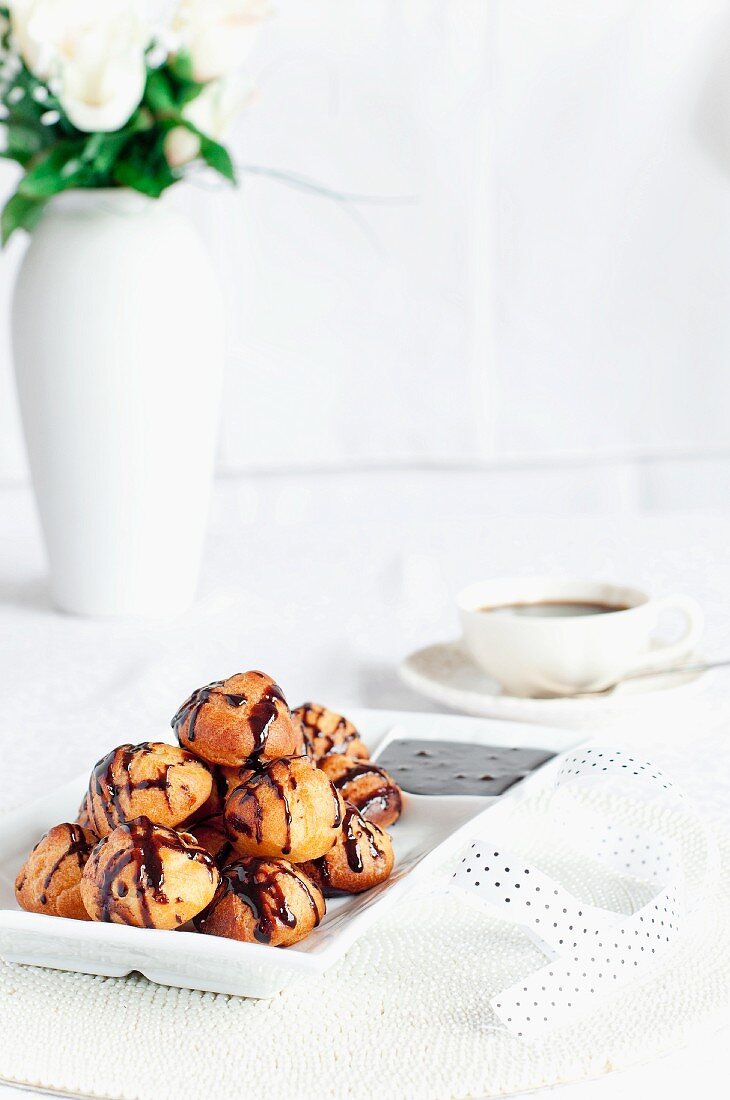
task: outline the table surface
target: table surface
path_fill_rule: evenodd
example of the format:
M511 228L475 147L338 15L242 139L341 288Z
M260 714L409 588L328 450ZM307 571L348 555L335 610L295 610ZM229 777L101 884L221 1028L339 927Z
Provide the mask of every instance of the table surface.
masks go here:
M50 609L40 537L30 493L21 487L0 490L0 636L3 640L1 735L6 750L0 777L0 813L73 776L119 741L167 737L170 716L192 687L246 668L260 667L276 676L292 704L308 698L334 703L426 710L434 709L399 682L395 666L411 649L458 633L452 593L471 580L499 574L556 573L612 579L661 593L688 592L704 603L708 617L704 653L730 656L730 579L727 568L730 519L701 513L662 515L544 515L551 503L534 501L528 515L502 500L499 511L492 510L479 472L386 470L361 473L280 474L217 482L198 602L185 616L161 622L91 620L59 615ZM730 1019L723 1033L649 1065L597 1081L545 1092L572 1100L605 1100L653 1095L724 1097L730 1064ZM730 716L730 671L697 700L694 721L723 721ZM0 1097L18 1097L18 1090L0 1086Z

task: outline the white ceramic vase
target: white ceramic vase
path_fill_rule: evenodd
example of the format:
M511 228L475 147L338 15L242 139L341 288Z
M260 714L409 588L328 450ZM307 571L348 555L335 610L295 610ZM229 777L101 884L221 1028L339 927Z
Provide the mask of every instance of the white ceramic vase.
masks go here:
M13 347L20 404L35 491L50 562L52 596L58 609L86 615L170 615L184 609L194 598L206 522L216 440L223 367L223 325L221 295L211 263L192 225L163 200L151 200L129 190L69 191L53 199L31 239L18 275L12 310Z

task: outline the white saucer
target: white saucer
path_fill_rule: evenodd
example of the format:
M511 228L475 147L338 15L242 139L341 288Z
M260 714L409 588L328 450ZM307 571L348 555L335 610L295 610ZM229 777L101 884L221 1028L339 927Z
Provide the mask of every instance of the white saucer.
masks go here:
M662 673L626 682L606 696L535 699L510 696L504 693L498 683L476 666L457 641L431 645L408 656L399 666L399 674L406 685L423 696L457 711L476 716L540 723L573 728L594 725L643 706L652 705L670 696L673 702L679 695L697 691L709 677L709 672ZM701 661L695 655L691 661Z

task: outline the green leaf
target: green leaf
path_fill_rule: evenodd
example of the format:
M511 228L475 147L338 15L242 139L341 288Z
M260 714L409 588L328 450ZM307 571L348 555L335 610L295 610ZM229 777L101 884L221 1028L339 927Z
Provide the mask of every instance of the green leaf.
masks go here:
M230 155L224 146L197 130L201 140L201 156L209 166L234 184L237 182L235 169Z
M154 142L134 142L124 151L124 155L114 167L113 175L116 182L124 186L128 186L149 196L157 198L170 186L176 182L176 177L169 166L163 152L161 139Z
M205 84L194 82L182 82L178 85L177 92L177 97L180 110L199 96L206 86Z
M144 100L154 113L177 113L178 107L174 90L172 84L163 68L152 70L148 73L145 91Z
M191 56L186 52L181 52L171 59L161 71L165 72L171 86L175 105L179 110L199 96L207 84L194 79Z
M82 157L84 146L84 140L60 141L37 159L21 181L18 191L27 198L46 198L69 188L79 185L82 181L85 167Z
M8 109L7 124L15 123L27 125L42 130L42 125L40 118L43 113L43 109L32 97L25 81L18 77L9 90L17 90L16 97L8 103L7 90L3 97ZM17 97L22 91L22 97Z
M20 68L4 87L3 99L8 109L8 119L35 125L44 130L40 120L41 116L48 110L57 108L58 100L48 92L48 88L31 73L22 63Z
M24 167L39 153L44 146L44 136L37 128L18 123L6 122L6 146L1 155L18 163Z
M133 164L123 163L115 167L114 177L117 183L134 189L153 198L159 198L164 191L177 180L171 171L166 172L158 171L154 173L147 170L141 170Z
M168 67L171 73L181 81L188 83L195 83L193 72L193 67L191 55L188 51L181 51L169 60Z
M24 229L29 232L35 227L44 209L46 199L31 199L17 191L6 203L0 216L0 233L3 247L17 229Z
M125 146L130 139L132 135L126 130L110 133L97 133L90 136L83 149L82 159L87 166L88 171L94 178L90 182L99 187L111 173Z

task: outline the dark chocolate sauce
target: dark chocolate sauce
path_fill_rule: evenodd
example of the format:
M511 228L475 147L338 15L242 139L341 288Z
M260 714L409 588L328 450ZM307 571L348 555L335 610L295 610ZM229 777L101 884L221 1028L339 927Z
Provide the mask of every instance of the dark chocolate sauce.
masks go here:
M234 847L230 840L226 840L214 858L218 867L221 869L229 863L234 852Z
M314 881L317 882L317 876L319 876L319 884L323 893L327 897L340 896L343 892L332 888L328 863L323 856L311 862L314 874Z
M343 815L342 803L338 792L334 784L332 782L331 785L334 797L334 811L333 828L339 828L342 823Z
M348 865L351 871L358 874L362 872L364 867L360 851L359 836L355 829L359 816L358 812L353 806L347 806L345 810L342 827L343 835L343 841Z
M213 785L218 803L224 804L228 794L228 786L226 777L219 767L214 766L210 766L211 773L213 778Z
M278 684L272 683L266 690L258 701L251 706L249 720L254 739L252 756L259 756L265 748L270 726L277 716L277 703L281 703L288 710L285 698Z
M113 829L117 823L114 811L116 792L112 779L112 772L116 748L97 762L92 772L89 791L89 807L91 811L92 823L97 832L104 831L98 813L100 808L109 829Z
M223 697L229 706L236 708L240 707L246 704L248 700L245 695L239 694L225 693Z
M484 745L473 743L408 739L398 739L389 743L378 757L378 763L391 775L402 789L412 794L429 795L471 795L494 796L502 793L553 757L553 753L538 749Z
M343 840L348 866L353 873L360 874L364 870L363 853L363 845L367 844L372 859L376 860L382 858L383 854L377 846L375 838L375 826L365 820L358 808L350 804L346 804L342 827ZM326 856L323 861L326 867Z
M365 797L354 799L354 803L367 820L375 812L384 813L392 808L400 814L401 804L400 790L392 786L376 788Z
M315 927L319 925L321 918L321 913L311 889L312 883L306 874L302 873L296 876L306 896L313 914Z

